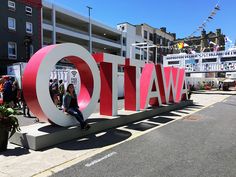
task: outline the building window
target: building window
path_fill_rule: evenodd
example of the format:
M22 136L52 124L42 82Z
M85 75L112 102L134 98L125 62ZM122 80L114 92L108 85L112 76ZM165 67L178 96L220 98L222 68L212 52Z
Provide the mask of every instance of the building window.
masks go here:
M162 45L165 46L167 45L167 41L164 37L162 40Z
M123 38L123 45L126 46L126 38Z
M152 41L153 41L153 34L151 33L149 33L149 40Z
M15 12L15 2L11 1L8 1L8 6L9 10L14 10Z
M217 58L205 58L207 59L202 59L202 63L212 62L216 62L217 60Z
M179 61L168 61L168 65L178 65L179 63Z
M122 66L118 66L118 72L124 72L124 67Z
M156 40L156 44L160 44L160 37L157 36Z
M33 32L33 27L32 23L28 22L26 22L26 32L30 34L34 33Z
M14 18L8 17L8 29L12 30L16 30L16 22Z
M144 51L144 60L148 59L147 58L147 53L148 52Z
M28 6L26 6L25 9L26 15L32 16L32 8Z
M163 38L160 38L160 45L163 45Z
M126 57L126 51L122 51L122 56L125 57Z
M34 47L31 43L30 48L30 56L31 58L34 53Z
M8 58L11 58L16 59L17 53L17 44L14 42L8 42Z
M144 38L147 39L147 35L148 35L147 31L144 30Z

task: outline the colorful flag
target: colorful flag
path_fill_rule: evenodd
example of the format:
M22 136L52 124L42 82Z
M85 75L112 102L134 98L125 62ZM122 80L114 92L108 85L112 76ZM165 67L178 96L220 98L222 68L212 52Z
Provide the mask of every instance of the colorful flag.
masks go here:
M213 19L213 17L211 16L209 16L208 19Z
M216 5L215 8L216 10L220 10L220 9L219 5Z
M182 49L184 46L184 42L180 42L177 44L178 48L178 49Z
M225 38L225 43L229 42L232 43L232 39L231 41L227 35Z
M214 45L213 50L214 52L219 51L219 47L220 49L219 45Z

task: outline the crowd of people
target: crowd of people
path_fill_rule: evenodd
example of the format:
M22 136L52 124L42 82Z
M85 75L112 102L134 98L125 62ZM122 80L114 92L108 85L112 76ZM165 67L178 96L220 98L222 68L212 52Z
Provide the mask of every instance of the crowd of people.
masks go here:
M53 99L54 104L60 108L62 107L63 101L63 96L65 93L65 87L63 81L64 80L59 80L59 83L57 79L50 79L49 82L49 91L52 101Z
M2 76L0 79L0 90L1 104L6 106L7 107L22 109L24 117L31 117L31 115L29 109L26 104L23 94L22 89L20 89L18 82L14 77L6 76Z
M75 92L74 86L73 84L69 84L66 90L62 80L53 79L49 79L49 91L51 98L55 105L56 106L66 114L73 116L80 124L82 130L88 130L90 127L88 123L85 120L81 112L80 112L77 100L77 96ZM4 105L4 106L13 108L18 109L22 109L23 115L26 117L31 117L30 111L26 103L24 98L22 89L20 89L18 82L14 77L6 76L2 76L0 79L0 100L1 100L0 104Z

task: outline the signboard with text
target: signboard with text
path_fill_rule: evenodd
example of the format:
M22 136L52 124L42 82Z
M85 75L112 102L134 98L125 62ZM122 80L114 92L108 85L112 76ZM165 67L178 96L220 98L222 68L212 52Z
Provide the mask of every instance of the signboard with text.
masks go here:
M68 116L56 107L51 99L48 87L49 81L44 78L49 78L52 69L63 57L70 61L74 65L78 72L80 77L80 87L78 95L78 104L85 118L89 117L94 111L99 99L100 101L100 114L111 116L117 115L118 111L118 66L124 66L124 109L127 110L137 111L152 107L154 108L170 102L177 103L187 98L187 89L185 79L185 72L183 68L171 67L164 67L160 64L148 63L139 60L131 59L104 53L91 55L86 49L76 44L68 43L44 47L34 54L28 63L24 72L23 83L23 90L26 102L35 116L36 116L42 121L49 121L61 126L69 126L77 124L77 120L73 118L69 119ZM78 80L73 80L74 84L78 83Z
M163 60L164 64L164 66L173 66L173 62L175 64L174 66L184 67L186 72L216 72L225 71L223 72L232 71L236 71L236 50L232 50L230 51L209 52L202 53L190 54L173 54L165 56Z

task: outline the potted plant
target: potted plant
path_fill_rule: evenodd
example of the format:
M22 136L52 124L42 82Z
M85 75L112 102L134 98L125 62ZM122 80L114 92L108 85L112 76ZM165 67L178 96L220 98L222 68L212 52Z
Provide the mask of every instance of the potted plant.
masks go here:
M17 131L20 131L18 120L14 115L16 115L16 111L14 109L5 107L6 106L0 106L0 151L5 151L7 148L8 139Z

